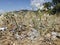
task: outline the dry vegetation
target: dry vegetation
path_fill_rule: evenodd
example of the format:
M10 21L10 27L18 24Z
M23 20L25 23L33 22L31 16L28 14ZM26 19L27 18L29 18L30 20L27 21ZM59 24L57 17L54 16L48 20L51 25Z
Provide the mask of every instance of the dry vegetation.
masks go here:
M24 11L15 11L6 13L1 15L0 18L0 28L4 28L5 29L0 29L0 45L60 45L60 16L58 17L55 15L50 15L45 13L32 11L22 10ZM6 27L8 28L5 28Z

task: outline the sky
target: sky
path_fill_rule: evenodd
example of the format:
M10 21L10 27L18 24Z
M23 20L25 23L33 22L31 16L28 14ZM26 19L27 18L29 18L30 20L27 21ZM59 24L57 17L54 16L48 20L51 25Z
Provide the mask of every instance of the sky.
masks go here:
M30 6L31 0L0 0L0 12L3 11L1 12L6 11L11 11L16 10L27 9L31 9L31 4ZM51 0L47 0L45 1L49 1Z

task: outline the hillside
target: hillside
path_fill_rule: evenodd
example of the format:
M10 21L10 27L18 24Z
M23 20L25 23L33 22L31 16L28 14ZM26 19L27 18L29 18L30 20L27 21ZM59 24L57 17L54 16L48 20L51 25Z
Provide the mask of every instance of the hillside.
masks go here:
M17 11L7 12L3 14L1 14L0 19L0 45L60 45L60 16L52 15L50 15L44 12L40 12L28 10L20 10L22 11Z

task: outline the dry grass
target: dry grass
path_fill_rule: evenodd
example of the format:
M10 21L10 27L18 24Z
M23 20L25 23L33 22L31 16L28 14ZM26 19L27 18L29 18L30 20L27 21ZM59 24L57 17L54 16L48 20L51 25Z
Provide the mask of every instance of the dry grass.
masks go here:
M26 12L25 11L11 12L10 13L6 13L6 14L0 16L0 27L7 27L7 29L5 31L0 31L0 43L1 45L60 45L59 41L60 42L60 38L55 37L58 39L52 40L52 35L51 32L55 31L54 32L60 33L60 17L57 17L56 15L49 15L49 14L46 14L46 13L44 14L44 13L39 12L37 13L37 12L33 12L33 11L26 11ZM16 33L18 37L16 37ZM37 37L36 35L38 35ZM32 37L32 39L30 39ZM28 32L31 32L31 33ZM30 35L30 34L32 34ZM45 37L45 36L47 36ZM36 31L35 31L36 30ZM29 33L29 34L28 33ZM35 33L36 33L36 34ZM48 38L49 37L49 38Z

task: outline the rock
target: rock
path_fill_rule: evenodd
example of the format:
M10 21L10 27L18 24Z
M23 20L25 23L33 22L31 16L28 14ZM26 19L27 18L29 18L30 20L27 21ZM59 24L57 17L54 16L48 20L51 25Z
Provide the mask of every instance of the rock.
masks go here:
M44 40L44 37L40 37L39 40L42 41Z
M15 35L15 38L19 39L20 37L20 35L18 35L18 31Z
M49 33L45 35L46 36L44 37L51 38L51 34Z
M29 36L28 39L33 40L34 40L40 36L39 32L35 29L33 27L31 31L29 31L27 35Z
M60 33L58 33L56 37L60 39Z
M15 43L12 44L15 45Z
M57 36L57 32L51 32L52 38L52 40L54 40L58 37L55 36Z

